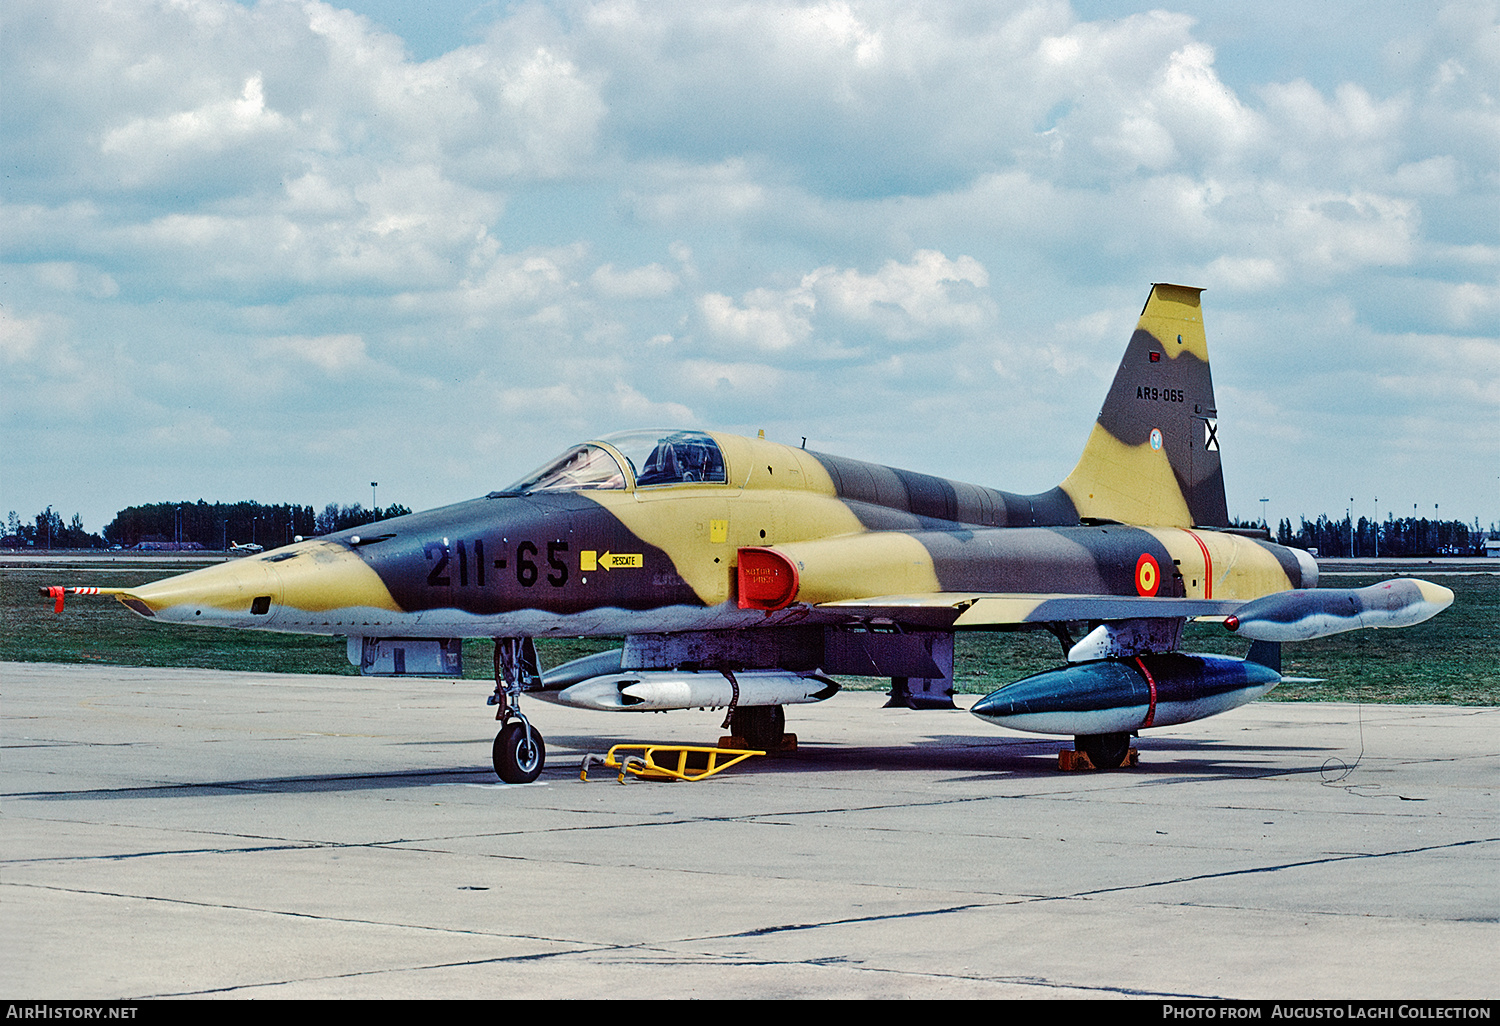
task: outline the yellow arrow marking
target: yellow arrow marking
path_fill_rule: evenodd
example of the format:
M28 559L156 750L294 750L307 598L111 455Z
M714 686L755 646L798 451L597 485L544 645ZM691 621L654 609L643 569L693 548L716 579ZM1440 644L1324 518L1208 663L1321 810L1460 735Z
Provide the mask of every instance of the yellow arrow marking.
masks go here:
M614 554L607 551L598 556L598 564L601 569L608 570L618 568L643 568L643 554Z

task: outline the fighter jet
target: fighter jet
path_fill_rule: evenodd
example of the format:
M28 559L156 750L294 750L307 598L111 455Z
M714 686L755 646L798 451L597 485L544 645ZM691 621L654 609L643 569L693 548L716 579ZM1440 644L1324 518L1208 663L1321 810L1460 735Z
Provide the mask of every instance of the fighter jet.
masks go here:
M728 728L756 748L774 749L785 735L784 706L829 699L841 673L888 677L898 705L952 708L954 633L961 630L1046 630L1059 639L1060 667L1007 685L978 701L971 712L1002 727L1067 735L1096 768L1120 767L1138 731L1199 719L1259 698L1280 683L1280 643L1361 627L1403 626L1433 616L1453 601L1450 590L1404 579L1365 589L1316 589L1318 569L1310 555L1230 525L1199 289L1160 283L1153 287L1078 464L1057 488L1024 496L753 438L696 430L630 431L578 444L513 484L468 502L370 524L133 588L97 589L153 620L346 637L349 660L366 674L460 675L463 638L494 639L495 771L508 783L535 781L545 762L545 739L519 707L522 695L604 712L726 708ZM1254 642L1245 659L1179 652L1184 623L1190 618L1216 618ZM534 638L623 636L622 647L542 671Z

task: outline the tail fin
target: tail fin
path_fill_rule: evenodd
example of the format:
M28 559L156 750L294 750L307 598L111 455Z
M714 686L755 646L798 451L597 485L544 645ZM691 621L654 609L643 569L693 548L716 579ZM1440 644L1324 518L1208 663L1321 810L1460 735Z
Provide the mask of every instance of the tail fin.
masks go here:
M1144 526L1229 526L1217 434L1217 417L1200 306L1200 288L1155 283L1077 467L1062 484L1082 519L1109 520Z

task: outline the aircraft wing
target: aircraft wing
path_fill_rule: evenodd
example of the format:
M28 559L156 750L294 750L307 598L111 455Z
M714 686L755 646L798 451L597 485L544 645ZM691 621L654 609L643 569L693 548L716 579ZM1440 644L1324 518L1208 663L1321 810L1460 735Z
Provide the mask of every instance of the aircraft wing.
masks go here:
M1243 599L1221 600L1102 595L1007 593L941 593L890 595L822 603L816 608L857 616L963 629L1051 622L1229 616L1246 603Z

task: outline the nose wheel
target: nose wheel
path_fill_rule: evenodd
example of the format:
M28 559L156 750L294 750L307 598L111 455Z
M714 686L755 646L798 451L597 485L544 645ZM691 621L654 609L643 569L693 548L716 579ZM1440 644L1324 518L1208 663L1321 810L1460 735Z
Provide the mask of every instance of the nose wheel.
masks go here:
M533 782L538 778L545 764L545 745L542 737L521 714L517 713L503 725L496 737L493 748L493 763L496 774L506 783L521 784Z

